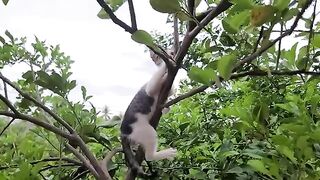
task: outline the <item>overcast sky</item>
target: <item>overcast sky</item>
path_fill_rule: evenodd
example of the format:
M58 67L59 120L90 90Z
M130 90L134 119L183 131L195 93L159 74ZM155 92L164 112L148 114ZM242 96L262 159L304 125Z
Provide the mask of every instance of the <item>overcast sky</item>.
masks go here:
M79 86L83 85L87 88L88 94L93 95L92 103L100 108L107 104L113 113L117 113L125 110L129 102L136 92L150 77L156 68L145 51L145 47L132 41L129 34L108 20L101 20L96 16L100 8L98 4L95 0L9 0L7 7L0 3L0 32L2 36L7 28L14 37L28 37L28 43L34 42L34 35L52 45L60 44L61 50L71 57L75 62L72 67L73 75L72 77L76 79ZM165 24L166 20L166 15L153 11L147 0L134 1L137 15L138 28L148 31L171 32L170 26ZM129 16L126 3L116 14L121 18L129 22ZM2 72L13 80L16 71L9 70ZM73 98L80 97L81 90L73 91Z

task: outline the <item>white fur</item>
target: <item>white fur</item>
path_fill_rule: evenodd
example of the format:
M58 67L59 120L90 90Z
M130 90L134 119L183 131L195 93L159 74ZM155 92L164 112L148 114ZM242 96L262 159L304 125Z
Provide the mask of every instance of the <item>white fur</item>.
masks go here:
M154 98L154 102L151 108L151 112L148 114L136 113L134 117L138 120L131 125L132 131L129 137L134 143L139 144L144 148L145 153L145 157L147 161L155 160L168 159L172 159L176 156L177 150L172 148L167 149L159 151L157 151L157 133L153 127L148 123L154 113L160 91L167 77L167 70L166 65L161 58L152 52L149 53L151 57L155 63L159 68L146 85L145 87L146 93L150 96ZM169 108L163 109L163 113L169 112Z
M137 122L131 125L133 130L129 137L132 140L136 143L141 145L144 149L145 153L145 157L147 161L166 159L172 159L176 156L177 150L172 148L167 149L163 150L157 152L157 133L154 129L149 123L148 120L150 119L149 115L145 115L140 113L136 114Z

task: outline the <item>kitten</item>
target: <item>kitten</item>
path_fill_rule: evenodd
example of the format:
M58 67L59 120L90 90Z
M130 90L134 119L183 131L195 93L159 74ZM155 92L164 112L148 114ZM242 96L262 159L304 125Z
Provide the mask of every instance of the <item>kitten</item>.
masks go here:
M166 159L173 159L177 152L176 149L171 148L159 151L157 151L157 133L155 129L151 126L149 122L154 114L158 100L159 93L167 77L167 69L166 65L161 58L156 55L150 51L151 57L155 63L159 68L151 78L137 93L129 105L124 115L123 120L121 126L121 136L128 138L132 142L140 145L143 147L145 154L145 159L148 161Z

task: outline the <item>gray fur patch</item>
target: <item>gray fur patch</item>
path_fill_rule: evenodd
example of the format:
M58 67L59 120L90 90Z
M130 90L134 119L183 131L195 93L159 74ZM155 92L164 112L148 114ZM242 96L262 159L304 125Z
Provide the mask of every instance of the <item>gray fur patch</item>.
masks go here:
M151 112L151 108L155 100L153 97L149 96L146 92L145 87L142 87L137 93L129 105L124 115L123 120L121 126L121 133L125 135L131 134L132 130L132 128L130 125L137 121L135 114L139 113L143 114L147 114Z

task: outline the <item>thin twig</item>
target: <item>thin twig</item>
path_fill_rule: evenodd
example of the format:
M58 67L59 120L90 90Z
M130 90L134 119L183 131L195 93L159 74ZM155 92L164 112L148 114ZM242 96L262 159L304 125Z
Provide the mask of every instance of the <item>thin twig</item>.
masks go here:
M8 95L7 84L3 81L4 92L5 98L9 99L8 98Z
M75 180L80 178L89 172L91 171L87 170L82 172L72 179L73 180Z
M129 12L130 12L131 24L132 29L135 31L137 30L137 26L135 13L134 6L132 0L128 0Z
M301 10L297 15L291 27L291 28L286 31L281 35L277 38L273 40L273 41L262 47L254 53L240 61L236 64L235 68L236 68L246 63L249 63L255 59L270 48L276 43L280 40L286 36L291 35L294 30L296 27L298 23L305 11L309 6L313 0L308 0L305 4L303 8Z
M313 30L314 23L315 19L317 0L315 0L315 3L312 15L312 18L310 26L310 31L308 39L307 52L307 56L306 54L307 59L304 66L304 69L307 69L307 66L310 59L310 46L313 35L314 35Z
M3 129L0 133L0 136L4 133L7 128L14 122L15 118L12 118L12 119Z
M68 163L66 164L52 165L48 165L48 166L43 168L38 171L41 172L54 168L64 167L75 166L79 166L72 163Z
M174 54L176 54L179 48L179 39L178 24L178 19L176 15L174 15L173 27L174 29L173 35L174 39Z
M109 16L112 21L116 24L123 28L126 31L132 34L136 31L131 27L121 20L116 16L115 15L112 10L109 6L109 5L106 4L104 0L97 0L97 1L99 4L106 12Z
M259 36L257 40L254 48L252 53L256 52L258 48L260 42L263 36L264 30L264 26L261 26L260 33L259 31Z
M280 39L278 45L278 50L277 54L276 65L275 70L278 70L280 58L281 56L281 45L282 39ZM280 36L282 35L283 29L283 23L281 23L281 27Z
M194 13L195 9L195 0L188 0L187 2L188 14L192 17L196 16L195 15L195 11ZM189 32L193 30L192 29L196 26L196 24L193 20L189 20L191 21L188 21L188 30ZM194 19L196 19L195 17Z
M308 30L294 30L293 33L309 33L312 31ZM270 32L277 32L278 33L282 31L280 30L273 30ZM320 34L320 31L313 31L314 34Z

